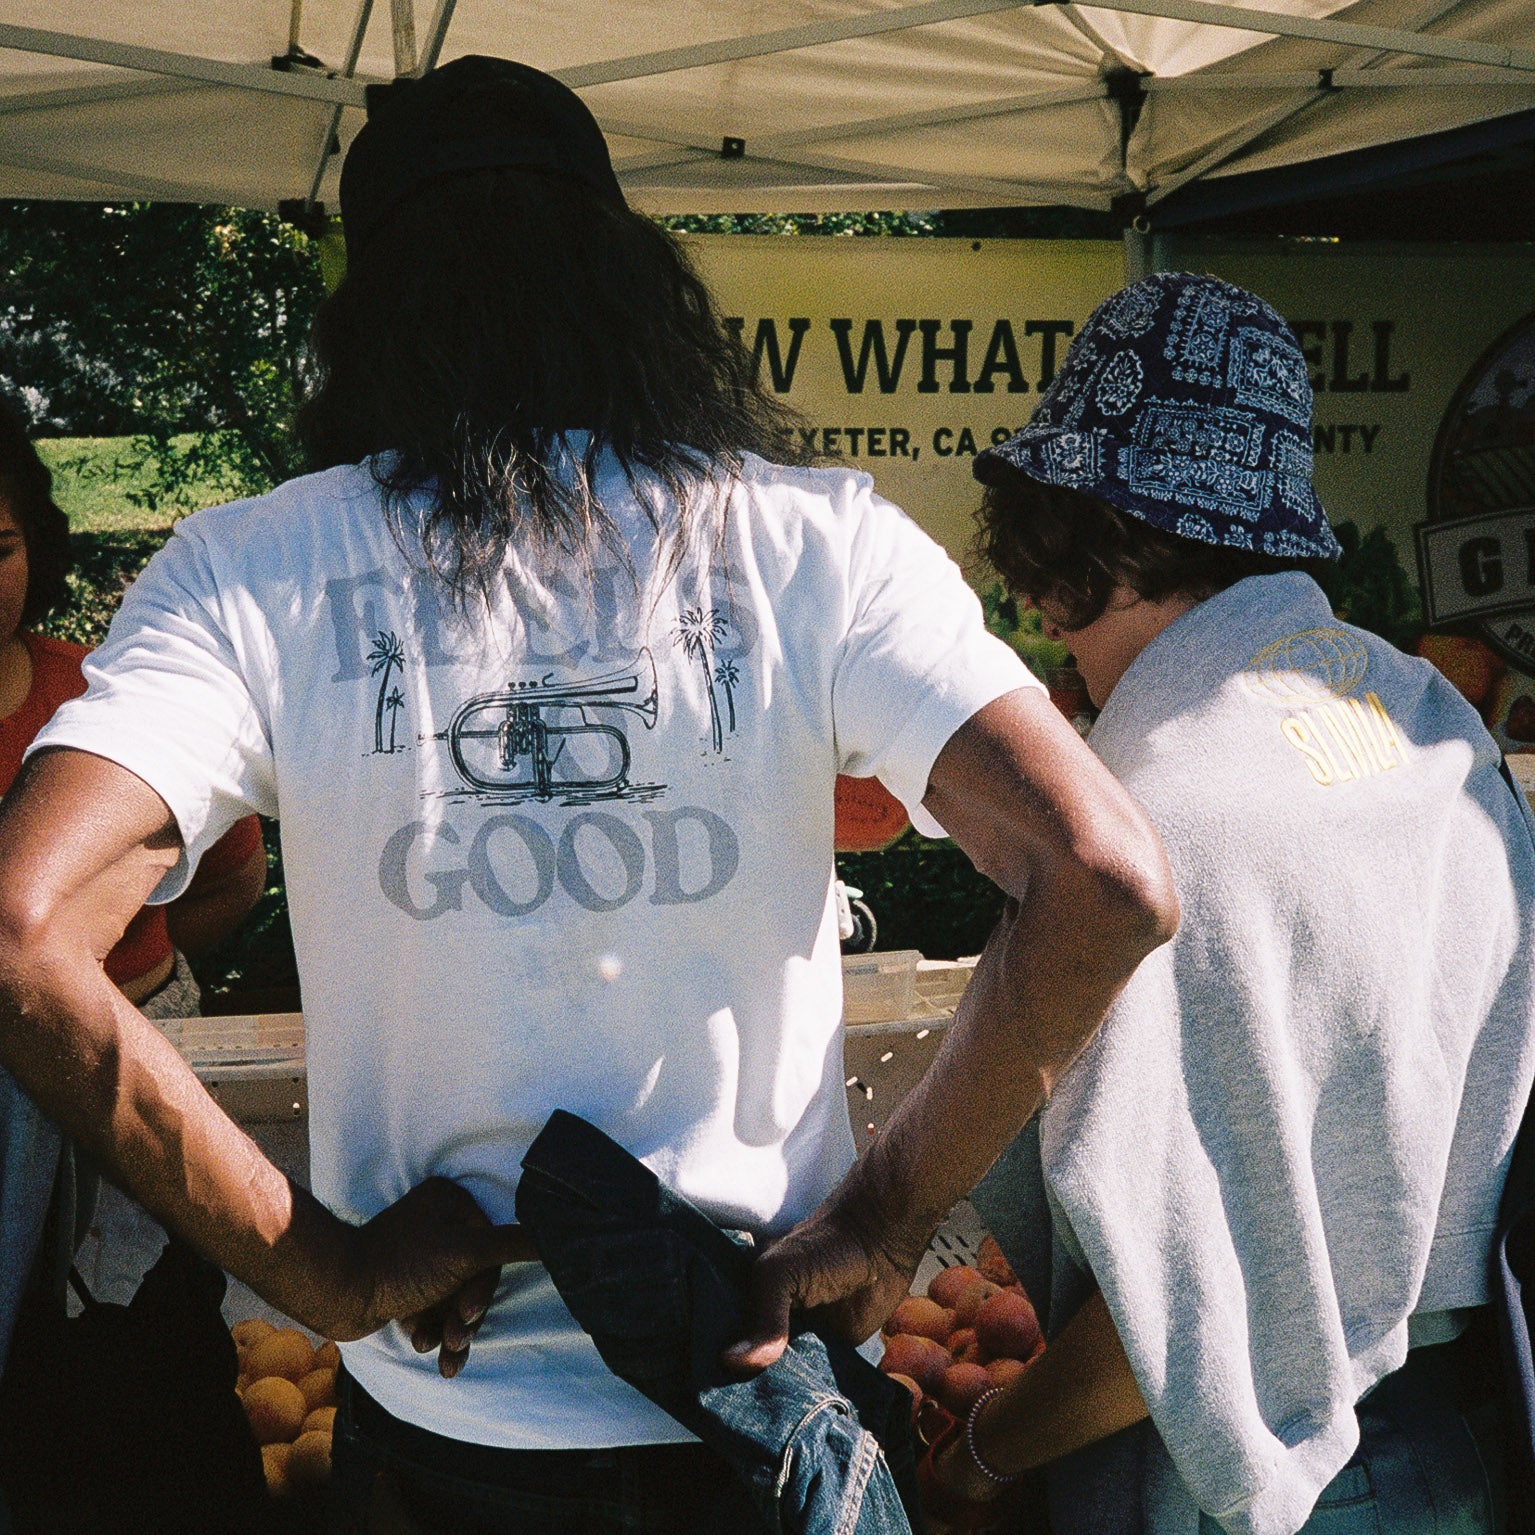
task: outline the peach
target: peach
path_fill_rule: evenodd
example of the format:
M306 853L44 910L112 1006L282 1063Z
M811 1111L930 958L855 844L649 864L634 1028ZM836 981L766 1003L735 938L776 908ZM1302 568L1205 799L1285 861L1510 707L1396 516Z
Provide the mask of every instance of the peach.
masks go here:
M987 1357L973 1328L960 1328L951 1334L946 1346L955 1362L985 1363Z
M243 1406L257 1444L263 1445L279 1441L292 1441L299 1432L308 1409L302 1394L294 1383L281 1377L271 1376L254 1381L244 1394Z
M1475 706L1480 707L1506 669L1503 660L1481 641L1469 636L1426 633L1419 640L1415 653L1427 659Z
M887 1373L904 1375L917 1382L924 1392L932 1393L945 1371L953 1361L946 1349L932 1339L899 1333L887 1342L880 1367Z
M993 1237L988 1234L983 1240L979 1249L977 1266L983 1276L1000 1286L1018 1283L1017 1278Z
M279 1376L295 1382L314 1369L314 1350L307 1337L296 1329L288 1328L273 1331L250 1346L242 1362L244 1372L257 1379L270 1376Z
M968 1285L955 1307L956 1327L961 1328L973 1327L981 1307L989 1297L997 1293L1000 1287L991 1281L983 1278L978 1282Z
M944 1372L938 1389L935 1393L942 1405L957 1417L965 1417L980 1397L994 1385L986 1369L979 1364L957 1363Z
M324 1406L313 1410L307 1415L301 1426L301 1434L314 1430L321 1430L332 1433L337 1408L333 1406Z
M289 1468L289 1479L295 1487L314 1487L322 1485L330 1479L332 1436L328 1431L314 1430L302 1433L293 1444Z
M334 1370L338 1369L341 1362L341 1357L338 1345L334 1341L326 1340L315 1350L313 1368Z
M314 1369L302 1376L296 1383L304 1397L309 1411L335 1404L335 1371L326 1369Z
M263 1468L268 1494L274 1497L286 1497L292 1492L292 1483L289 1475L294 1446L286 1442L273 1442L261 1446Z
M984 1276L975 1268L964 1265L955 1265L944 1269L932 1279L928 1287L928 1297L941 1306L948 1308L956 1308L962 1295L971 1284L984 1281Z
M231 1327L230 1332L238 1350L244 1351L260 1340L271 1335L277 1330L271 1322L259 1318L251 1318L237 1322Z
M1000 1358L990 1362L985 1368L993 1386L1000 1388L1005 1387L1029 1368L1028 1362L1010 1358Z
M1001 1290L985 1302L977 1316L975 1327L980 1344L994 1357L1007 1357L1028 1360L1042 1343L1042 1333L1031 1304L1021 1290Z
M889 1336L900 1334L926 1337L942 1344L954 1327L954 1312L925 1297L908 1296L896 1308L884 1326Z

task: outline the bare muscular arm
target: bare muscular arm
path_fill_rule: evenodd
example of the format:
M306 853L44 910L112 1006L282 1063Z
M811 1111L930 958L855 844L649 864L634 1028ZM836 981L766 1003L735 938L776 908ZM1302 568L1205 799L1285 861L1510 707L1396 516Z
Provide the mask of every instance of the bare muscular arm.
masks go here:
M755 1333L727 1356L738 1368L764 1368L785 1346L790 1308L829 1307L842 1330L852 1338L868 1337L901 1299L936 1224L971 1188L1040 1104L1098 1027L1106 1011L1144 956L1171 936L1177 922L1177 901L1160 842L1136 805L1041 693L1029 689L1009 694L983 709L951 738L933 767L925 804L976 864L1010 896L936 1061L821 1210L769 1250L757 1267Z
M286 1313L334 1338L359 1338L392 1318L413 1315L454 1292L471 1276L529 1254L515 1230L491 1227L468 1193L440 1179L423 1185L360 1229L339 1220L277 1170L212 1100L172 1046L106 978L100 962L180 852L179 832L163 800L134 774L89 753L55 749L32 757L0 807L0 1060L47 1113L158 1218Z

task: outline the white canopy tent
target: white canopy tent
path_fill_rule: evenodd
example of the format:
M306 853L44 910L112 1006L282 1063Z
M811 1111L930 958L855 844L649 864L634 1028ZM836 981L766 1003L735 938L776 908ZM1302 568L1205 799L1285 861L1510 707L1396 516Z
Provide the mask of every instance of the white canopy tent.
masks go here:
M272 208L289 199L335 204L341 149L364 120L365 86L466 53L500 53L551 71L580 91L606 130L620 177L633 203L656 213L1065 205L1135 214L1194 181L1298 163L1535 109L1535 0L1245 0L1112 0L1096 5L1021 4L1014 0L604 0L347 0L0 0L0 198L207 200Z

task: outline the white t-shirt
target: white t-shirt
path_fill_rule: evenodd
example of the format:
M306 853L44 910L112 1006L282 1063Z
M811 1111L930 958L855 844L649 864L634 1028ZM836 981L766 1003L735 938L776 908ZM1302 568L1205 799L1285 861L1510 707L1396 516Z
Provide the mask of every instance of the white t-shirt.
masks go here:
M86 664L88 695L63 707L35 744L80 748L122 764L155 788L178 819L187 854L156 895L173 898L205 849L250 809L277 818L306 1014L313 1191L343 1219L361 1223L434 1174L463 1183L495 1222L512 1221L521 1156L555 1106L586 1116L719 1222L771 1237L813 1211L854 1158L842 1076L839 948L831 889L834 775L877 775L909 807L921 800L933 760L954 731L987 702L1034 681L1013 653L984 631L978 602L942 550L853 471L784 469L750 458L734 489L718 548L660 584L649 517L611 463L599 483L634 566L603 553L589 582L567 569L543 579L513 557L492 602L458 613L396 546L368 469L344 466L184 520L129 593L106 643ZM686 1431L608 1371L537 1265L510 1265L463 1374L446 1383L394 1325L343 1349L349 1371L392 1413L447 1436L506 1447L584 1447L687 1440ZM670 507L655 489L650 508L666 523Z

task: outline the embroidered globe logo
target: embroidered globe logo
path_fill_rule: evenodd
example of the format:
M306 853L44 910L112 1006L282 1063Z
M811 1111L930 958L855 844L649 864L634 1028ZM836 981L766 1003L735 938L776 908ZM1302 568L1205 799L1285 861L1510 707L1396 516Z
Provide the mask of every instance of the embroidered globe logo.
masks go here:
M1290 707L1351 695L1363 680L1368 666L1368 652L1360 642L1341 628L1319 628L1299 632L1269 644L1254 657L1243 673L1243 686L1252 694Z

